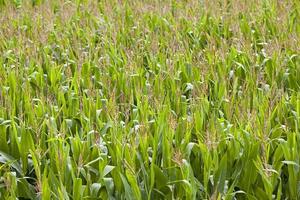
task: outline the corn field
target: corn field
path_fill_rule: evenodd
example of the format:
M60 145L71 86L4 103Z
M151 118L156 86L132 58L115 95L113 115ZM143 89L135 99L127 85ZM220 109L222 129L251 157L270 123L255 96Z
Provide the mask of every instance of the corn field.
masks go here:
M300 200L300 0L131 0L0 0L0 199L75 200L123 200L195 199L218 200Z

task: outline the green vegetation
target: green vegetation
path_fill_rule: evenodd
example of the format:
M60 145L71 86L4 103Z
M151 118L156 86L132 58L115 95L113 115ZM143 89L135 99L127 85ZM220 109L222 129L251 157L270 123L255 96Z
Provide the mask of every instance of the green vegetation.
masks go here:
M48 0L0 0L0 199L137 199L149 200L156 199L208 199L215 200L248 199L252 200L283 199L300 199L300 15L300 0L279 1L275 0L142 0L119 1L115 0L80 0L74 1Z

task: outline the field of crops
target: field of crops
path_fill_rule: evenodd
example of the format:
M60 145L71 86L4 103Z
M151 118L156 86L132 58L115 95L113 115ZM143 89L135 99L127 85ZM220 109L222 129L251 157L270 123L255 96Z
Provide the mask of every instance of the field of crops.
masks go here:
M52 0L0 0L0 199L62 199L79 200L114 199L141 200L180 199L239 200L300 199L300 0L147 0L76 0L72 1Z

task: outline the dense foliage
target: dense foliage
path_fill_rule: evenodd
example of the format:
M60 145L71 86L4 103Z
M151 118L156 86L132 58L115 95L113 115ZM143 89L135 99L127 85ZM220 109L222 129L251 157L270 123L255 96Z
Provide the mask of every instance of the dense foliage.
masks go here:
M47 1L39 0L0 0L0 199L159 199L248 199L252 200L281 199L300 199L300 1L296 0L279 1L275 0L130 0L126 1L108 0Z

